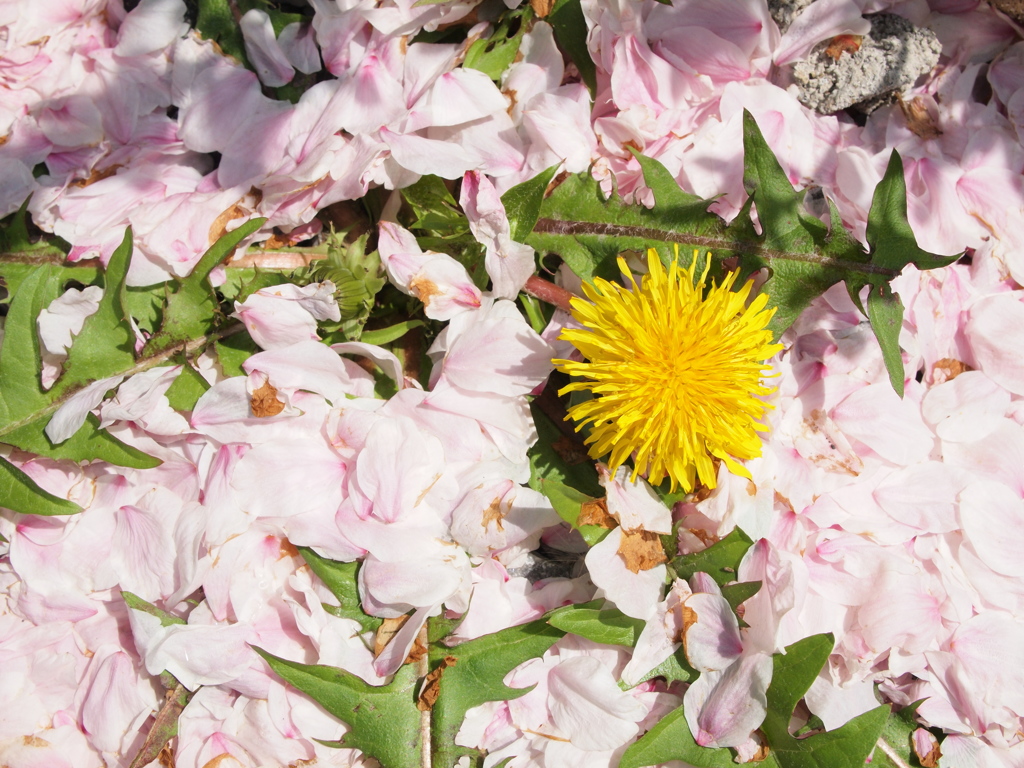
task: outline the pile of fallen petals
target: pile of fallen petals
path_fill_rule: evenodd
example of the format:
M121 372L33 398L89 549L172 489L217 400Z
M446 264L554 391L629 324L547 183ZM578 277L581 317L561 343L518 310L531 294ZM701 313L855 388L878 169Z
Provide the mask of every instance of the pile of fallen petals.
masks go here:
M114 396L59 415L53 433L76 429L91 406L110 433L164 462L145 470L4 454L42 487L86 510L64 518L0 513L0 724L0 764L82 768L129 765L163 700L156 677L165 669L196 694L180 716L175 766L372 765L356 750L328 748L347 728L274 675L250 646L293 660L341 667L376 685L396 672L428 616L465 614L456 638L471 639L598 596L648 624L634 650L567 636L505 679L529 694L471 710L458 743L487 750L486 766L604 766L681 701L697 743L755 754L773 653L810 634L832 632L837 647L805 701L829 730L876 706L875 689L898 706L917 702L920 723L944 731L942 768L1024 765L1024 331L1024 106L1024 44L1008 19L972 0L817 0L814 17L781 34L763 2L743 0L583 0L598 85L595 100L563 60L547 22L535 23L498 86L483 73L459 67L466 45L410 41L474 12L476 1L312 0L314 20L274 35L267 15L250 10L240 24L256 76L188 28L183 0L143 0L127 13L118 0L12 0L0 6L0 215L27 206L35 225L71 244L69 260L108 259L130 224L136 237L127 283L141 287L188 274L215 235L259 215L268 221L248 242L299 243L320 231L319 210L379 186L398 190L427 173L462 181L462 205L487 253L492 290L481 292L455 260L422 251L401 226L382 224L379 248L391 282L414 297L426 274L434 284L426 314L448 324L429 351L434 373L426 389L406 378L395 355L367 344L324 345L316 323L339 317L330 285L286 286L253 294L234 310L262 351L245 361L246 376L225 377L212 358L200 359L209 388L189 416L170 409L165 394L178 368L156 368L127 379ZM640 204L652 202L631 147L661 161L688 191L716 199L716 211L730 219L742 206L742 110L750 110L795 186L822 190L861 237L872 193L894 147L905 163L911 225L925 250L969 255L946 270L904 272L893 284L907 308L900 337L908 379L902 400L894 393L869 325L840 284L814 302L783 337L762 456L746 462L752 480L722 471L714 493L669 509L623 470L603 478L613 517L659 533L681 519L680 551L695 552L740 526L754 541L736 577L764 585L745 605L742 630L710 578L665 585L664 565L633 574L617 554L620 527L587 553L581 576L535 581L515 573L542 541L574 546L549 501L529 487L528 448L538 439L527 402L569 350L556 338L567 317L537 335L512 301L534 268L530 249L512 241L498 194L553 165L586 172ZM860 30L862 13L889 10L935 30L943 46L939 65L902 99L916 101L939 131L920 131L894 106L881 107L860 126L846 116L814 114L774 80L776 70L832 36ZM377 617L413 616L376 657L358 623L327 611L335 598L304 564L298 545L339 561L358 561L362 608ZM69 292L39 318L42 347L51 374L100 289ZM680 646L679 605L703 606L686 636L700 679L688 687L649 681L623 691ZM172 611L200 589L203 599L180 625L125 607L122 589ZM270 99L264 91L324 68L331 74L292 102ZM391 377L397 394L375 397L374 377L344 354L370 357ZM271 419L252 414L260 394L270 394Z

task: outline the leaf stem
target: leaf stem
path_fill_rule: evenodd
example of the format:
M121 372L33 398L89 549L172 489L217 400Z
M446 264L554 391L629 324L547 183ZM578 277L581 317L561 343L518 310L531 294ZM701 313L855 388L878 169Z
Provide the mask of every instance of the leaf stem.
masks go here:
M816 264L821 266L855 272L881 275L891 278L898 275L900 271L865 262L833 258L816 253L801 253L767 248L756 244L743 243L719 237L712 237L680 232L672 232L652 227L631 226L600 222L584 222L542 218L537 221L534 232L559 235L622 238L636 238L652 242L669 242L695 246L713 251L745 252L754 253L769 261L776 259Z
M432 759L433 745L431 740L432 706L420 712L421 768L432 768ZM425 649L422 655L417 661L417 675L421 680L426 678L430 671L429 666L429 645L428 622L424 622L420 630L416 645Z
M136 364L122 372L125 378L160 365L179 353L184 352L186 357L190 357L209 343L243 331L244 327L240 322L219 331L193 339L184 344L177 344L150 356L139 359ZM8 424L0 430L0 443L4 436L57 411L65 402L82 388L77 387L68 390L51 402L45 407L33 412L19 420Z
M567 312L572 312L571 300L575 295L557 285L536 275L532 275L527 281L523 289L525 293L547 303L551 304Z
M907 762L903 760L901 756L896 752L894 748L887 743L883 738L879 738L876 744L877 747L892 761L896 768L911 768Z

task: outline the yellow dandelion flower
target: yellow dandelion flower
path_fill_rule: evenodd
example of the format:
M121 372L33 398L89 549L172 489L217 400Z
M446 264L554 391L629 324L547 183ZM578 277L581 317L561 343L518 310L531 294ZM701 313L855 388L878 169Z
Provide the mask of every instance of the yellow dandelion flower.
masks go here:
M577 431L588 424L592 427L587 442L592 459L608 456L611 472L634 455L633 480L642 471L655 486L666 477L689 493L697 480L711 489L717 485L713 457L722 460L732 472L750 477L739 461L760 456L760 433L768 428L759 422L768 405L759 398L775 390L763 384L767 360L782 348L765 327L775 311L765 309L768 298L763 292L747 304L753 281L733 292L736 273L729 273L719 285L712 284L704 297L707 269L695 280L696 251L690 268L679 267L678 255L666 272L655 249L648 250L649 271L640 284L626 287L598 278L583 288L587 299L572 299L573 316L584 328L563 330L561 337L577 347L586 361L554 360L557 369L577 379L559 392L591 391L595 397L570 407L569 416L577 422ZM624 259L618 259L621 270L629 275Z

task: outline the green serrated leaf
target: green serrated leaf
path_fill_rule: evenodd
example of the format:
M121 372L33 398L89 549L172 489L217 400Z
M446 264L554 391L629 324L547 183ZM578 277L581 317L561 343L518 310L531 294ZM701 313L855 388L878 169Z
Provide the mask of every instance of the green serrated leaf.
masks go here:
M217 288L218 292L228 301L244 302L250 295L262 289L282 284L288 281L285 272L274 270L255 268L228 268L226 272L226 282Z
M899 339L903 318L904 308L898 294L893 293L888 283L883 283L877 287L873 286L868 296L867 313L873 333L878 341L891 384L898 395L902 398L904 394L905 371Z
M689 664L685 657L684 649L680 648L663 662L645 674L637 681L637 685L655 678L663 678L668 685L675 681L688 682L696 678L698 674Z
M721 587L735 580L738 567L743 557L753 543L747 534L737 527L728 535L703 551L674 558L670 564L678 578L688 579L697 572L708 573Z
M590 546L594 546L607 536L610 529L595 525L579 525L578 520L583 504L595 499L555 480L550 480L543 478L539 478L531 482L531 487L544 495L552 505L558 515L580 533L585 542Z
M476 755L476 751L457 746L455 738L468 710L485 702L510 700L526 694L531 688L516 689L506 686L502 680L515 667L532 658L539 657L564 634L542 618L530 623L505 629L473 640L452 648L435 647L431 651L431 666L436 667L446 656L454 660L454 664L443 671L439 686L439 695L431 713L431 734L434 751L434 766L452 766L463 754Z
M890 711L887 705L880 706L852 719L839 729L801 739L791 735L788 729L794 710L826 663L835 643L832 634L819 634L804 639L787 647L784 653L773 656L773 677L767 692L767 713L761 729L773 754L782 768L860 768L876 745Z
M748 194L753 196L763 231L764 243L768 248L806 253L813 252L823 246L827 233L825 224L804 210L802 192L797 192L761 133L752 115L745 110L743 122L744 164L744 186Z
M166 627L178 624L187 624L185 620L160 609L131 592L122 590L121 594L126 604L130 609L139 611L153 616L159 619L162 627Z
M739 606L748 599L754 596L761 588L763 582L757 581L751 582L742 582L733 584L729 584L722 586L722 594L733 610L736 611Z
M897 151L893 150L883 178L874 191L867 221L866 237L870 250L872 264L898 272L910 263L923 270L946 266L956 261L962 254L943 256L924 251L918 245L907 216L907 199L902 160Z
M555 446L563 446L570 442L562 434L554 423L534 402L530 408L539 438L528 452L531 469L531 486L536 490L542 490L535 484L541 479L557 482L566 485L591 498L604 497L604 492L599 482L595 465L587 456L585 449L578 446L567 446L573 448L559 453Z
M557 44L576 66L583 81L592 95L597 91L596 68L587 46L588 28L580 0L557 0L545 21L551 24Z
M8 252L0 254L0 282L7 290L8 296L0 301L0 304L9 304L11 299L19 292L22 281L42 266L49 265L55 269L59 269L64 287L74 283L85 285L98 284L101 271L95 267L64 264L64 253L58 253L39 258L35 254L31 254L22 259Z
M260 351L258 347L247 333L238 333L226 337L216 342L214 346L221 369L227 377L246 375L242 365L248 358Z
M266 218L255 218L246 222L236 229L224 235L206 251L189 275L181 281L177 290L168 298L160 331L150 339L143 351L143 355L151 355L205 336L213 329L218 306L215 294L208 282L209 273L224 260L247 237L258 230L266 222Z
M50 516L75 514L83 510L80 506L68 500L53 495L40 488L29 476L2 457L0 457L0 506L22 514L30 514Z
M915 702L901 709L892 712L887 719L881 733L880 740L907 765L917 768L921 768L921 764L913 747L912 738L914 731L921 726L917 721L916 712L924 699ZM880 749L876 749L872 756L871 768L905 768Z
M463 228L468 229L468 224L458 210L458 205L448 188L443 178L433 175L425 175L413 184L402 189L401 193L403 197L417 215L422 216L428 213L433 213L444 219L461 220Z
M357 575L359 566L358 562L344 563L330 560L319 555L312 548L300 547L299 552L313 571L339 600L340 609L333 611L334 615L354 620L359 623L363 631L375 631L380 625L382 620L364 613L361 608L358 590Z
M57 297L65 284L66 270L59 266L47 264L37 267L23 279L6 318L0 356L0 442L51 458L81 461L98 459L121 465L141 468L159 466L159 461L99 430L97 418L90 415L83 426L69 439L58 445L52 444L43 432L51 417L65 400L94 380L126 372L135 362L132 352L117 348L131 333L126 320L116 321L121 290L131 243L127 251L123 245L110 260L113 265L109 295L105 292L100 311L86 320L82 331L73 343L64 374L50 391L42 390L40 350L35 324L40 311Z
M167 291L167 283L142 288L127 286L124 295L124 305L126 314L133 318L140 329L148 333L155 332L160 324Z
M627 616L617 609L600 610L572 605L553 611L547 623L565 632L579 636L599 643L631 647L635 645L645 625L645 621Z
M466 52L463 64L465 68L481 71L494 81L499 81L504 73L515 59L527 29L527 20L532 17L532 11L528 5L506 14L499 25L489 37L477 40L470 45Z
M166 392L166 396L171 407L179 411L189 411L193 410L197 401L210 387L204 378L187 361L182 364L182 369Z
M547 187L558 168L556 164L536 176L509 189L501 197L510 226L510 236L513 241L524 242L527 236L532 232L540 213L541 207Z
M135 336L129 322L125 302L125 280L134 245L132 233L129 227L121 243L111 256L104 274L104 291L96 312L87 318L69 350L63 374L53 388L53 395L58 396L91 382L112 376L124 371L136 363L134 352Z
M413 329L424 326L423 321L417 320L410 320L394 324L385 328L368 331L363 331L360 340L365 343L377 345L387 344L397 340Z
M346 670L320 665L308 665L286 660L254 647L256 651L281 678L319 703L331 714L351 727L337 745L358 750L379 761L383 768L408 768L421 765L423 744L420 739L420 713L415 704L418 682L414 665L405 665L399 668L390 684L383 686L371 686Z
M625 750L618 768L640 768L657 765L675 760L681 760L696 768L735 768L732 752L728 749L711 749L702 747L695 742L685 718L684 708L680 706L664 717L636 742ZM779 768L770 754L768 759L756 764L764 768Z
M217 43L223 52L235 58L244 65L249 65L244 46L244 39L232 12L231 5L228 0L197 0L198 11L196 23L196 29L203 38Z
M30 251L36 249L39 245L32 242L28 230L28 214L27 210L31 195L21 205L17 211L6 217L0 225L0 252L7 253L21 251Z

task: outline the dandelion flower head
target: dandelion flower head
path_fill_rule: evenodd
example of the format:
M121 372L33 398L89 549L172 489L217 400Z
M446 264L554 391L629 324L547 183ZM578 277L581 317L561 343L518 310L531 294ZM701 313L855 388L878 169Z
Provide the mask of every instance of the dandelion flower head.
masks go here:
M649 271L639 286L630 275L631 286L624 286L598 278L583 287L587 299L573 298L573 316L584 328L564 330L561 335L578 349L586 361L554 360L556 367L574 380L559 392L590 391L594 397L569 407L569 416L577 422L577 431L590 424L589 453L596 460L606 456L612 472L634 455L633 479L643 472L655 486L668 477L672 487L692 491L697 481L712 489L716 484L715 457L735 473L750 477L739 461L756 457L762 452L759 433L768 429L760 420L768 406L761 398L775 390L761 381L768 371L765 362L781 349L766 326L775 311L766 309L768 295L761 293L748 303L753 281L733 291L737 273L731 272L719 283L706 288L707 266L696 280L697 252L689 268L679 266L678 255L666 271L655 249L648 250ZM621 256L618 262L623 273L630 274Z

